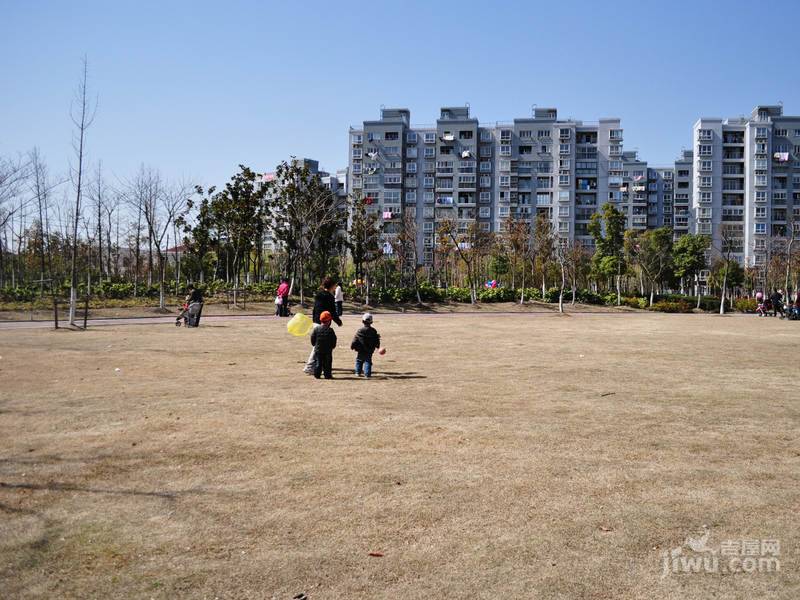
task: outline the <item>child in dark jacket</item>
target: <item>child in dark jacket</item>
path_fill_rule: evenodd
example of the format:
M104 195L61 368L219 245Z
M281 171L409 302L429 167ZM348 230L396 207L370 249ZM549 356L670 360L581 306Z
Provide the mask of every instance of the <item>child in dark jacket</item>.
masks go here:
M357 332L351 344L351 349L357 352L355 364L355 375L361 376L363 367L363 373L366 378L370 378L372 374L372 358L376 349L380 348L380 336L376 330L372 327L373 317L370 313L365 313L362 317L363 326Z
M332 351L336 347L337 339L336 333L331 327L332 316L329 311L324 311L319 315L320 325L316 326L312 332L310 341L315 350L314 377L319 379L324 372L325 379L332 379Z

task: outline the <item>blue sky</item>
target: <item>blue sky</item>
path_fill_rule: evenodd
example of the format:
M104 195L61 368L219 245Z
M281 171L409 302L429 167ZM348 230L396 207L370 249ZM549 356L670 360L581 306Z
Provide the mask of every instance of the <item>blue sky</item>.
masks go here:
M380 105L410 107L414 123L433 123L441 106L469 103L474 116L487 122L527 116L533 104L558 107L560 115L590 120L614 116L622 118L626 149L635 149L652 164L670 164L690 139L691 125L700 116L735 116L748 113L755 104L784 102L787 114L800 114L800 83L794 57L800 14L800 2L786 2L764 10L751 1L597 2L593 1L529 2L414 1L374 2L81 2L0 0L4 23L0 52L4 81L0 101L0 155L12 155L38 145L54 172L66 172L71 152L69 106L79 74L81 55L88 55L91 87L99 97L98 113L88 139L89 157L119 179L131 175L142 163L159 168L167 177L207 184L224 183L240 163L265 171L289 155L316 157L330 171L347 165L347 126L378 117Z

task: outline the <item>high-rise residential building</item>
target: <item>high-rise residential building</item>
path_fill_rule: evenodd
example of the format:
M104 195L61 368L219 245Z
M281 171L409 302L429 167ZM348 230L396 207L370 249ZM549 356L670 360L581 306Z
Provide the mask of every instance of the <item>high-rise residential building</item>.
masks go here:
M761 105L752 110L751 116L726 119L702 118L695 123L693 131L694 154L693 158L694 188L692 194L691 212L695 232L711 235L714 249L719 253L729 253L742 264L760 266L766 262L769 252L787 236L792 225L797 232L800 224L800 116L785 116L781 105Z
M693 150L684 150L681 155L674 163L673 207L673 215L672 226L675 239L689 232L692 227L691 221L690 207L693 190Z
M626 211L630 227L648 227L648 166L633 153L622 152L623 131L619 119L603 119L594 123L558 118L556 108L534 108L531 117L484 125L470 115L469 107L443 107L434 126L413 126L409 109L382 109L379 120L364 121L361 127L349 129L350 191L371 198L370 209L382 219L385 237L396 235L402 214L411 214L416 219L419 245L424 264L432 264L437 226L446 219L454 221L462 232L473 222L486 231L501 231L509 215L533 223L537 214L546 214L558 236L591 246L593 241L587 230L590 217L606 202L615 202Z
M800 232L800 117L785 116L781 106L757 106L750 116L728 119L702 118L694 125L692 150L684 150L672 167L651 167L633 152L623 150L623 131L619 119L602 119L595 123L559 118L555 108L534 108L531 117L486 124L471 116L469 107L443 107L434 126L413 126L409 109L382 109L380 118L350 129L348 190L372 198L371 208L382 220L385 237L395 236L404 213L416 218L421 257L430 265L438 226L445 218L455 221L462 232L473 222L486 231L502 232L507 218L511 216L533 223L539 214L547 215L557 236L591 246L593 241L587 229L592 215L606 202L614 202L626 216L628 229L672 227L676 239L687 233L709 234L713 245L709 255L727 253L743 264L761 265L791 226Z

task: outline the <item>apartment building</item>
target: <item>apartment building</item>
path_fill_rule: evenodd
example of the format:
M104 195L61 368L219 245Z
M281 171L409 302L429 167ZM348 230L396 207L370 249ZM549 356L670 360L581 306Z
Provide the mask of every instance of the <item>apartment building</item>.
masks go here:
M501 231L509 215L533 223L538 214L545 214L560 237L591 245L593 241L587 230L590 217L608 200L627 207L630 227L647 228L647 165L622 149L623 133L619 119L605 119L592 123L571 119L559 120L556 108L534 108L531 117L482 125L466 107L443 107L435 125L413 126L409 109L382 108L381 117L349 130L349 191L371 199L370 209L382 220L384 236L389 239L398 232L402 215L411 214L417 222L418 241L424 264L432 265L437 227L443 220L453 220L462 232L473 222L486 231Z
M763 266L776 242L787 235L792 225L797 231L800 223L800 116L785 116L781 105L761 105L754 108L750 116L725 119L701 118L695 124L693 130L694 155L693 160L694 184L690 214L695 232L711 235L715 249L731 253L742 264Z
M690 208L693 192L693 162L694 152L690 150L684 150L674 164L674 174L673 213L672 228L676 239L687 233L692 229Z

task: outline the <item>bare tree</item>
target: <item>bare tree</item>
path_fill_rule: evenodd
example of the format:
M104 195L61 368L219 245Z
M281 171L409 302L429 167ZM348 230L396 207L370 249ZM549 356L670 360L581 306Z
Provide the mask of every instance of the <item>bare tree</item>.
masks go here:
M96 114L97 104L96 99L92 107L88 94L87 80L88 76L88 62L85 56L82 61L82 73L70 113L75 130L73 141L73 146L77 159L77 166L73 168L73 180L75 187L75 199L71 263L70 272L70 294L69 325L75 326L77 299L77 264L78 242L78 229L81 212L81 203L86 136L88 129L93 122Z
M48 205L48 196L50 189L48 178L47 167L39 153L38 148L34 148L29 154L32 180L30 184L31 190L36 199L38 218L38 229L40 237L38 250L40 262L40 297L44 296L46 274L48 275L47 279L52 279L52 259L49 244L49 225L47 217ZM51 280L51 289L54 289Z
M159 283L159 311L166 311L165 279L166 269L166 253L165 238L168 239L168 232L176 219L183 211L192 188L186 184L179 184L162 186L158 173L153 173L149 180L149 185L143 212L147 225L151 246L156 252Z
M440 234L448 239L459 258L464 264L467 276L467 280L470 291L471 304L477 304L477 284L478 278L477 267L480 263L480 259L487 253L492 244L493 238L491 234L480 229L477 222L470 222L465 232L459 232L455 223L451 218L442 222L440 226Z
M5 235L7 225L11 222L18 211L24 209L25 203L19 196L23 185L29 174L29 162L20 157L16 160L0 157L0 230L3 234L0 238L0 288L5 284L5 248L8 244ZM12 228L12 243L13 241L13 226ZM13 263L12 265L12 277L13 275Z
M403 215L402 221L397 235L392 239L391 243L394 254L397 258L401 274L404 278L410 273L418 304L422 303L419 289L418 272L417 231L417 226L415 212L415 208L409 208Z

